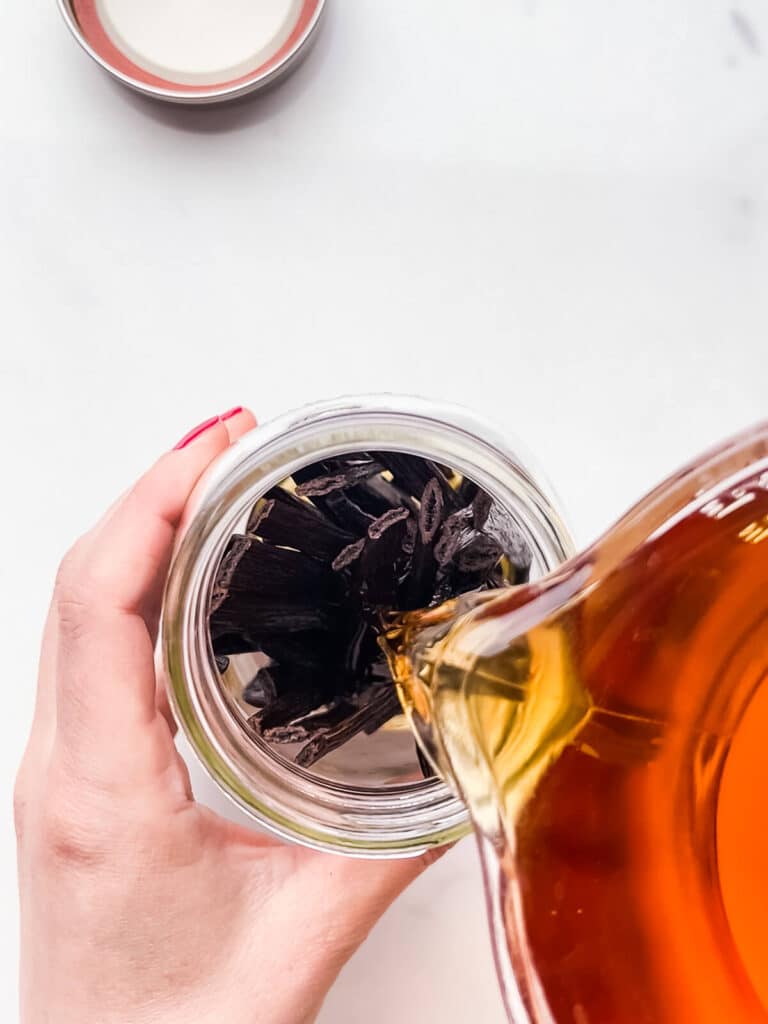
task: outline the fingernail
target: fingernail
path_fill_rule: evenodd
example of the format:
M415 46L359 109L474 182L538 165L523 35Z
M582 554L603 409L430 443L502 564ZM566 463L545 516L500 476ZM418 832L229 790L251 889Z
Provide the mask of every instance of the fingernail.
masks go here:
M225 412L219 417L221 421L225 421L230 419L237 415L243 411L243 406L237 406L232 408Z
M192 442L209 429L220 422L221 417L215 416L203 422L194 428L188 433L175 445L173 450L180 450L186 447Z

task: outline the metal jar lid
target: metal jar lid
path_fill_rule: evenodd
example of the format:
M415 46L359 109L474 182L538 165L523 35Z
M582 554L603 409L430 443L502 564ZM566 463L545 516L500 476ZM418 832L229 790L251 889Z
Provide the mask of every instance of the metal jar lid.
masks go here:
M325 0L271 0L270 4L253 0L213 0L208 4L192 5L176 0L56 0L68 27L81 46L102 68L125 85L148 96L183 104L208 104L233 99L272 84L300 62L314 39L325 7Z

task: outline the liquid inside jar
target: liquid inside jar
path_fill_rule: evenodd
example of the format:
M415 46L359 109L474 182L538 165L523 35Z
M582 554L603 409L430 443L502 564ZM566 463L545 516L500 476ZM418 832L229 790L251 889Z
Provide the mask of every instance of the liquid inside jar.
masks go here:
M501 956L514 970L517 991L532 1021L574 1024L717 1024L768 1020L768 846L764 796L768 763L768 432L764 427L713 454L648 497L594 548L542 582L501 595L466 596L441 609L402 618L390 630L391 660L413 726L432 761L468 803L475 826L498 857L498 873L489 875L502 924L496 937Z

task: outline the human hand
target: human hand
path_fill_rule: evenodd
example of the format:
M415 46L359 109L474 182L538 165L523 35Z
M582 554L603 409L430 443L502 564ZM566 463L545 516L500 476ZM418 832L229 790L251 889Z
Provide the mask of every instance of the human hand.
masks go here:
M196 482L213 458L256 423L250 411L240 410L211 421L182 447L169 452L74 546L61 565L44 634L33 727L15 787L21 917L21 1017L23 1024L257 1024L306 1024L314 1019L336 974L395 896L434 858L380 862L338 858L289 845L227 821L193 802L188 772L174 745L172 724L154 670L154 647L162 590L178 522Z

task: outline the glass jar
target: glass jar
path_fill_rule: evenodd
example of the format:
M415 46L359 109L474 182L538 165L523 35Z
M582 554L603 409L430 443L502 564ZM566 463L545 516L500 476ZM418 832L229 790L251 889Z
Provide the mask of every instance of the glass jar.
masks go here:
M374 449L410 453L448 465L481 486L511 516L533 552L532 577L542 576L574 553L573 543L551 492L516 443L509 445L496 431L462 409L412 397L365 396L312 405L260 426L236 442L210 467L184 518L166 588L161 624L161 646L172 709L194 752L211 778L242 811L278 835L317 849L360 856L389 857L416 855L429 848L456 841L470 830L469 818L461 801L437 778L407 781L400 763L403 740L411 738L404 720L366 749L355 765L343 760L323 771L302 769L247 730L214 659L207 622L212 586L226 545L261 496L303 466L340 455Z

